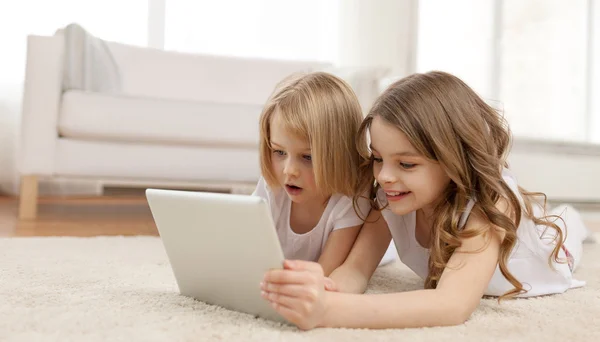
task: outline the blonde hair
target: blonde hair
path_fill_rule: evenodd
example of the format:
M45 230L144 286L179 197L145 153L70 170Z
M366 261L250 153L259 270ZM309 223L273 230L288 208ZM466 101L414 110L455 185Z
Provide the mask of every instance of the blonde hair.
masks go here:
M439 162L451 180L435 210L428 275L425 281L425 288L435 288L452 254L464 239L490 233L491 226L474 229L460 229L459 220L469 200L476 196L476 204L474 211L502 230L505 236L500 246L499 265L501 273L515 287L499 299L508 298L526 292L522 284L512 275L507 267L508 258L517 240L517 230L523 213L534 222L556 230L556 245L548 262L558 261L558 254L564 240L562 230L548 218L557 216L534 217L532 206L533 196L543 196L543 208L547 197L542 193L532 193L519 188L524 201L523 209L517 197L502 178L502 169L509 166L506 161L511 141L511 134L506 120L495 110L484 102L473 90L457 77L443 72L430 72L423 74L415 74L395 82L378 98L359 129L358 148L363 160L360 167L357 194L366 192L374 199L379 186L375 184L372 168L373 162L366 144L366 132L375 116L379 117L396 127L406 135L416 149L428 159ZM509 210L508 214L497 209L496 204L501 198L507 202ZM379 205L373 200L373 208L381 209Z
M357 180L359 157L355 142L356 134L363 118L361 107L355 94L347 83L335 76L322 72L293 75L280 82L266 103L260 117L260 161L262 174L269 186L276 189L278 185L272 169L272 149L270 137L270 126L274 116L278 115L288 132L306 140L310 146L316 186L324 194L339 193L351 197Z

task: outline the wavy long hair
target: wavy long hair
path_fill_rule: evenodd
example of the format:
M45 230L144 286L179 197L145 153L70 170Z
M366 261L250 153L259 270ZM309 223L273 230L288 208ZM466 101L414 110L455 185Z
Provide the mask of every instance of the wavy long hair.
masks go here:
M504 233L499 256L499 268L503 275L514 287L499 299L508 298L525 292L523 284L511 274L507 267L508 258L517 241L517 229L523 216L556 231L555 239L556 244L548 262L559 261L559 252L564 240L563 231L551 220L552 216L534 217L533 205L546 206L546 196L542 193L529 192L519 186L519 191L523 198L522 204L502 177L502 169L508 166L506 160L511 142L511 132L505 119L501 114L483 101L471 88L458 78L448 73L435 71L427 73L411 75L392 84L376 101L359 129L357 145L362 161L359 167L359 180L355 194L369 194L374 208L382 209L375 196L379 187L374 181L372 157L367 144L367 132L374 117L379 117L397 128L406 135L416 149L425 157L439 163L451 180L443 195L445 200L439 201L435 209L429 263L429 272L425 282L425 288L435 288L451 256L464 239L489 233L492 225L499 227ZM460 218L468 202L475 196L477 201L474 211L489 221L490 225L476 229L459 227ZM508 205L508 213L501 212L496 205L503 198ZM355 204L360 197L355 195ZM536 201L538 197L543 201Z

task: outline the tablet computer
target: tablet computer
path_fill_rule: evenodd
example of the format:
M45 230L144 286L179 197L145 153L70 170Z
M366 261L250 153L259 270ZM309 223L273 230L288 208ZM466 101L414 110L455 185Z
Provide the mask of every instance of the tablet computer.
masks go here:
M156 189L146 189L146 196L157 227L181 294L211 304L281 322L286 321L261 296L260 284L267 270L283 267L284 257L268 205L265 200L257 196Z

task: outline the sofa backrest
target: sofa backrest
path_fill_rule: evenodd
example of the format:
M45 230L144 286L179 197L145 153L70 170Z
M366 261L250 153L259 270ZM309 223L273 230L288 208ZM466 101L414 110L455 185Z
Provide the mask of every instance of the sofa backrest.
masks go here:
M245 58L191 54L125 45L111 42L109 46L120 69L123 93L138 96L150 96L163 98L220 103L230 103L262 105L273 91L276 84L289 75L298 72L307 72L324 69L331 66L327 63L304 61L292 61Z

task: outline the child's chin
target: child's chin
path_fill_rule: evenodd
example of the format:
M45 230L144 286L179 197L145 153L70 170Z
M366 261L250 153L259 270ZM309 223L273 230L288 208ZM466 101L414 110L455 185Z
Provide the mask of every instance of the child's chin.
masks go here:
M399 215L405 215L413 211L414 211L414 209L408 206L397 203L390 202L388 205L390 209L394 214Z
M288 198L294 203L298 204L302 204L310 202L312 200L314 200L315 199L310 197L308 193L305 193L305 191L303 191L299 194L294 195L287 193Z

